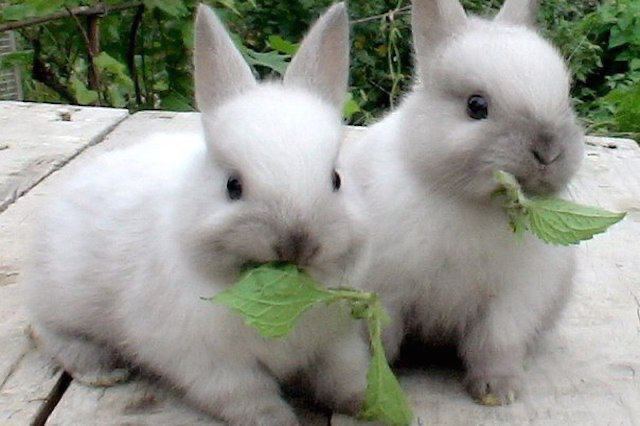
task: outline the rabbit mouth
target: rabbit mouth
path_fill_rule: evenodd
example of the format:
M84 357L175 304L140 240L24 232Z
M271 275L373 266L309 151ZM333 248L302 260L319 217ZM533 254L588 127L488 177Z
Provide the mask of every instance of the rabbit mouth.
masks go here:
M521 186L526 195L538 196L547 195L551 195L558 192L560 188L555 185L542 177L526 177L516 176L516 179Z

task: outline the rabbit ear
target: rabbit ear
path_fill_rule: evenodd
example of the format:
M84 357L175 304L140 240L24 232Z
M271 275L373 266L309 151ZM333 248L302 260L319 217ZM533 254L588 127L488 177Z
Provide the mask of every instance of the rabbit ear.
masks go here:
M427 59L435 48L442 42L455 33L466 24L467 18L464 9L458 0L412 0L412 29L414 40L414 47L417 59L419 62Z
M199 110L203 112L211 111L228 98L256 85L256 80L250 68L234 45L223 25L212 9L200 3L197 11L195 35L194 63L195 67L195 92L196 100Z
M342 2L334 5L320 17L305 37L298 51L292 60L284 77L284 84L288 86L302 86L319 94L341 111L345 98L348 81L349 59L349 26L346 5Z
M506 0L494 21L516 25L522 25L530 27L536 27L536 18L539 4L539 0Z

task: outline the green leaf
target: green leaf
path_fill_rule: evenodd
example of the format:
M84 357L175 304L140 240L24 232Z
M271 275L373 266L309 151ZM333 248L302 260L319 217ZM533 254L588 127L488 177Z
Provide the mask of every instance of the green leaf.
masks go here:
M271 48L281 53L289 55L294 55L297 51L299 47L299 44L293 43L277 35L272 35L268 37L268 43Z
M635 83L634 85L619 87L606 95L604 99L612 101L615 105L613 117L617 125L622 129L632 132L640 132L640 83Z
M113 74L124 73L126 69L125 65L121 63L107 53L103 51L96 58L95 56L94 62L100 71L107 71Z
M256 328L264 337L283 337L292 331L299 316L318 302L330 302L335 296L327 291L319 288L313 279L293 265L272 263L260 266L245 273L236 285L214 296L212 300L225 305L242 314L247 324Z
M101 73L105 73L111 76L116 83L126 89L133 89L134 83L128 75L126 65L120 62L105 52L101 52L94 60L95 65Z
M349 92L345 101L343 108L343 117L349 121L353 115L361 111L360 107L356 100L353 97L353 93Z
M596 207L584 206L560 199L550 198L535 198L529 200L526 205L529 214L531 231L543 240L551 244L566 245L576 244L583 240L591 239L595 235L605 232L608 228L623 219L627 213L617 213L604 210Z
M501 186L496 195L504 198L504 206L511 226L515 233L522 235L527 229L546 243L557 245L566 245L577 244L581 241L592 239L594 235L605 232L608 228L623 219L627 213L615 213L595 207L585 206L561 199L550 197L541 197L527 198L514 176L502 171L497 171L494 178Z
M182 38L184 45L187 49L194 49L194 27L192 22L188 22L183 24L180 28L181 28L181 32Z
M256 52L246 47L243 53L248 63L253 66L259 65L271 69L281 75L285 73L288 63L289 56L280 54L274 51L268 52Z
M372 351L372 357L367 376L367 386L364 405L359 417L363 420L370 421L381 421L389 425L405 426L411 423L413 414L399 383L388 365L381 339L381 329L388 318L380 303L377 301L371 308L368 320Z
M608 47L611 48L617 47L622 45L628 43L628 36L625 32L621 31L619 27L613 27L610 33L610 35Z
M115 84L111 84L107 87L107 91L110 101L110 105L114 107L123 108L127 106L127 102L121 89L119 85Z
M84 83L77 78L78 77L72 76L69 81L71 89L79 104L84 105L88 105L96 103L98 100L98 93L93 90L89 90Z
M238 49L242 54L245 60L252 66L264 66L276 72L282 76L285 72L291 55L283 55L275 51L263 52L257 52L247 47L242 43L242 39L236 34L230 33L231 38Z

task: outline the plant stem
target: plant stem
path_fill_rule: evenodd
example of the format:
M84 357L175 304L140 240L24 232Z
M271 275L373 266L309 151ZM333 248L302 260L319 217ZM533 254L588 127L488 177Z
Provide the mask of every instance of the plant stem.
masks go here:
M357 301L369 303L375 303L378 299L376 293L363 292L347 288L330 288L326 290L331 293L338 299L344 299L353 301Z

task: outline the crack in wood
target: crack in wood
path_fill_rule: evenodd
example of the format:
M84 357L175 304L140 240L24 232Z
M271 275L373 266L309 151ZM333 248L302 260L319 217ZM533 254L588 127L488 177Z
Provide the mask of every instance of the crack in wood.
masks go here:
M44 426L47 420L56 407L59 402L71 383L72 379L70 375L64 371L46 398L45 402L38 411L31 425L32 426Z

